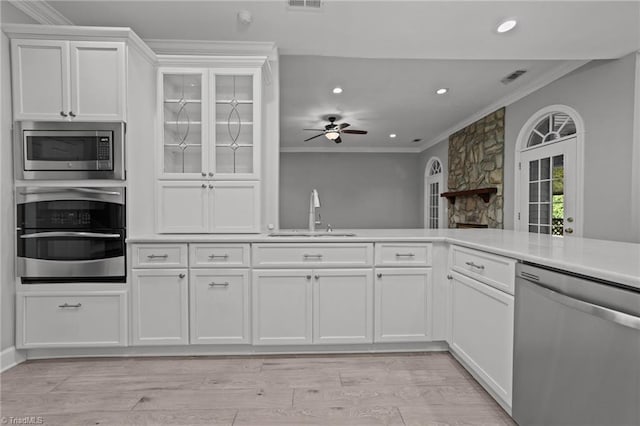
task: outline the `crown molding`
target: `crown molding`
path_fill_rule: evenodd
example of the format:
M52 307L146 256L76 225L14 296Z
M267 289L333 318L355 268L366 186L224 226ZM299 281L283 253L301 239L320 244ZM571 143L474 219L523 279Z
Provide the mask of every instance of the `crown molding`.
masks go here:
M36 21L44 25L73 25L73 23L44 0L8 0L11 4Z
M278 50L275 43L269 42L220 41L194 40L179 40L145 39L145 43L155 52L159 55L167 55L222 56L264 56L273 61L278 61Z
M489 105L473 114L469 117L457 123L435 137L423 143L420 147L421 152L447 139L450 135L463 128L471 124L494 111L507 106L519 100L573 71L591 61L588 60L580 60L578 61L567 61L555 68L542 75L528 84Z
M316 146L308 147L298 147L294 146L292 147L280 147L280 153L377 153L381 154L388 153L397 153L408 154L421 152L421 147L352 147L346 146L342 147L320 147Z
M34 39L46 37L47 39L62 40L105 41L122 41L134 48L139 52L150 62L155 64L157 60L156 55L132 29L127 27L98 27L66 25L48 25L26 24L3 24L3 31L11 38L32 38Z

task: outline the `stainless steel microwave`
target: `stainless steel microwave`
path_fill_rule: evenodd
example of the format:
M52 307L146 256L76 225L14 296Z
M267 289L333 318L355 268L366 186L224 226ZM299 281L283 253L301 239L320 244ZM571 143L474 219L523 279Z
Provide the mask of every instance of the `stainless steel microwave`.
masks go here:
M125 179L124 152L125 123L68 123L46 122L18 122L16 128L16 179L76 179L112 179L121 180Z

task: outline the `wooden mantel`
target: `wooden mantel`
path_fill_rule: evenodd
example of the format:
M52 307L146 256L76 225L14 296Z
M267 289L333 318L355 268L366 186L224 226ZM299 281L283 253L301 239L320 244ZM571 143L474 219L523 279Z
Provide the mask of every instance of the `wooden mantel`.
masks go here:
M491 194L497 193L497 187L487 187L485 188L481 188L469 190L455 191L447 192L439 194L442 197L446 197L454 205L457 197L470 196L477 195L482 198L485 203L488 203L490 198Z

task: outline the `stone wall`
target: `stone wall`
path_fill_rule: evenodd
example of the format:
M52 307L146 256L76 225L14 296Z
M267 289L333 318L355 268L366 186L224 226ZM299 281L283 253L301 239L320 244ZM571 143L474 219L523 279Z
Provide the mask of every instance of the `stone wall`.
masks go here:
M458 191L490 187L497 187L497 193L492 195L487 204L478 195L457 198L455 204L449 202L448 217L450 228L455 228L457 223L467 223L486 224L490 228L503 228L503 193L504 131L505 109L501 108L453 134L449 137L448 166L448 191Z

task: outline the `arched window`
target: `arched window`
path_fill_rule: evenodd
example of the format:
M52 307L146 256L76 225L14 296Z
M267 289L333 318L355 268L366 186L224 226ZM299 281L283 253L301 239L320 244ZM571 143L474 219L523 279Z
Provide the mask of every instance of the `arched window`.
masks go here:
M580 235L582 227L581 201L582 197L582 160L583 128L580 116L571 108L561 105L554 105L541 110L532 116L522 129L518 138L518 144L516 152L516 214L515 221L517 229L535 233L557 235Z
M425 228L434 229L445 227L444 220L444 204L440 197L440 193L443 192L443 169L441 161L438 158L434 157L427 162L425 173Z

